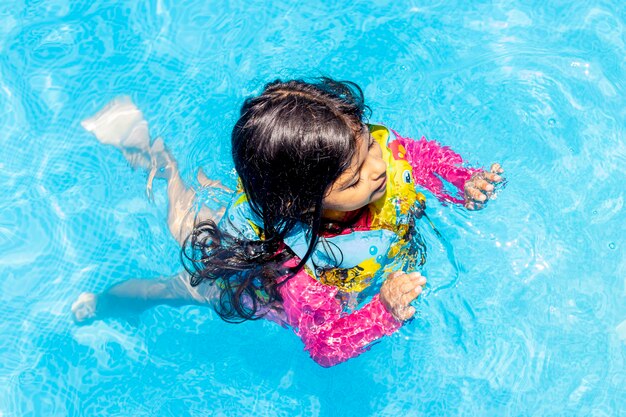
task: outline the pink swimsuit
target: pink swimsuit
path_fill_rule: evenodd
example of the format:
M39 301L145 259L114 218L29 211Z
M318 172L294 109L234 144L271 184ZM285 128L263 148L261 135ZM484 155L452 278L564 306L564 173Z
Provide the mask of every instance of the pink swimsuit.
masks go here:
M372 265L377 271L379 278L373 277L363 281L354 280L346 284L351 278L348 267L341 276L344 281L338 281L334 273L330 277L323 275L315 265L307 262L307 266L280 287L280 292L283 298L281 308L271 311L266 318L291 327L304 343L305 349L318 364L328 368L365 352L373 342L398 330L403 325L389 313L379 299L378 293L381 283L391 269L386 263L398 254L398 249L392 249L391 254L384 258L373 245L369 251L371 257L354 268L362 275L367 275L367 265ZM425 188L442 200L461 204L463 187L475 170L462 167L463 159L450 149L423 137L418 141L403 137L378 125L372 125L369 129L388 135L379 140L386 140L389 162L401 161L400 171L406 166L407 170L402 172L413 191L416 184ZM347 246L351 251L357 245L372 238L368 234L345 233L339 237L355 239ZM302 256L301 242L295 238L286 242L296 255ZM372 288L375 294L361 300L355 308L350 308L350 302ZM451 195L446 192L442 179L451 184L458 190L458 195ZM370 233L391 233L382 226ZM401 195L394 200L395 206L401 206L404 201ZM295 266L300 260L296 256L287 266ZM232 206L226 216L232 220L236 217L228 213L236 211ZM391 246L407 242L389 241ZM415 270L415 262L408 265L408 269ZM401 176L388 169L388 175ZM363 253L368 251L357 247L356 252ZM391 200L390 194L383 198ZM249 238L255 237L248 231ZM376 222L376 218L367 221ZM406 264L400 268L407 268Z

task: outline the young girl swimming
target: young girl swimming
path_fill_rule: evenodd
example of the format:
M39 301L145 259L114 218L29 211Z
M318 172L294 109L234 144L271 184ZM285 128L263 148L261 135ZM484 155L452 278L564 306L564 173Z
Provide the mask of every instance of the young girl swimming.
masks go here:
M234 322L266 318L292 328L301 339L312 358L322 366L332 366L364 352L372 342L399 329L416 312L411 304L421 293L427 280L416 270L425 262L424 243L416 225L425 210L425 197L415 189L417 183L445 202L463 204L469 209L480 209L494 192L494 184L500 182L502 169L495 163L488 172L463 167L460 156L433 141L408 139L381 125L365 124L366 110L363 94L357 84L324 78L313 83L296 80L270 82L259 96L246 99L232 134L232 155L240 183L227 210L194 209L195 192L183 184L174 161L159 138L151 145L146 122L130 100L117 100L82 125L101 141L121 148L130 163L150 170L149 186L156 175L168 181L169 212L168 221L171 232L181 245L185 271L173 277L150 280L129 279L99 294L82 293L72 308L77 323L142 310L158 304L180 305L191 304L211 304L225 321ZM199 172L198 180L205 186L225 188ZM447 192L442 179L457 188L456 196Z

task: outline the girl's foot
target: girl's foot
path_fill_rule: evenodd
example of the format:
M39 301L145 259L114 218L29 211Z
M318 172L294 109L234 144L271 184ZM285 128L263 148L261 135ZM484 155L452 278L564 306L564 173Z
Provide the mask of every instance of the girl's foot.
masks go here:
M76 301L72 304L71 309L76 323L84 324L94 319L96 315L96 307L97 299L96 294L87 292L80 294Z
M135 168L139 167L150 170L151 166L150 149L150 138L147 124L142 113L128 97L118 97L106 105L103 109L93 116L81 122L82 126L88 131L94 134L101 143L111 145L120 149L130 164Z
M128 97L118 97L113 100L95 115L80 123L86 130L94 134L100 143L114 146L121 151L131 167L144 169L148 174L146 190L148 198L152 200L152 185L154 178L162 178L169 179L173 171L177 171L176 163L166 148L161 138L157 138L152 145L148 130L148 125L142 113Z

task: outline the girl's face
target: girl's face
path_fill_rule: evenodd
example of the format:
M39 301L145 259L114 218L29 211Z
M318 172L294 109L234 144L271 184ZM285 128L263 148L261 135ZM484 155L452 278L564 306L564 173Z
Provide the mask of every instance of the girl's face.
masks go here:
M382 151L380 146L371 135L368 128L364 125L361 133L357 140L357 152L353 158L349 168L340 175L331 186L329 191L323 202L324 215L329 215L328 211L348 212L356 210L384 196L386 188L386 173L387 165L382 158Z

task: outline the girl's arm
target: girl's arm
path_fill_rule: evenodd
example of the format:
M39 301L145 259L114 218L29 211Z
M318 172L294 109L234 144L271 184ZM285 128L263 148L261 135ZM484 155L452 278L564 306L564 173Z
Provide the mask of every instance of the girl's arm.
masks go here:
M345 361L366 351L371 343L398 330L403 325L384 306L377 295L367 304L360 309L349 314L343 313L341 304L336 297L338 291L336 287L321 284L303 270L284 283L279 289L283 298L283 307L287 322L302 340L313 359L322 366L329 367Z
M424 136L418 141L403 137L393 130L397 143L404 148L404 156L412 167L415 183L429 190L441 200L464 205L471 210L482 208L484 204L492 195L494 184L503 181L500 175L503 171L499 164L493 164L489 172L479 169L463 167L464 162L461 156L453 151L449 147L440 145L437 141L428 141ZM446 180L456 192L448 192L442 180Z
M478 170L464 167L462 157L448 147L440 145L437 141L429 141L424 137L418 140L402 137L397 132L393 131L397 139L406 151L405 157L413 169L413 175L416 184L422 186L430 191L440 199L445 201L462 204L465 202L464 195L464 186ZM452 185L457 190L453 195L447 191L442 179Z

